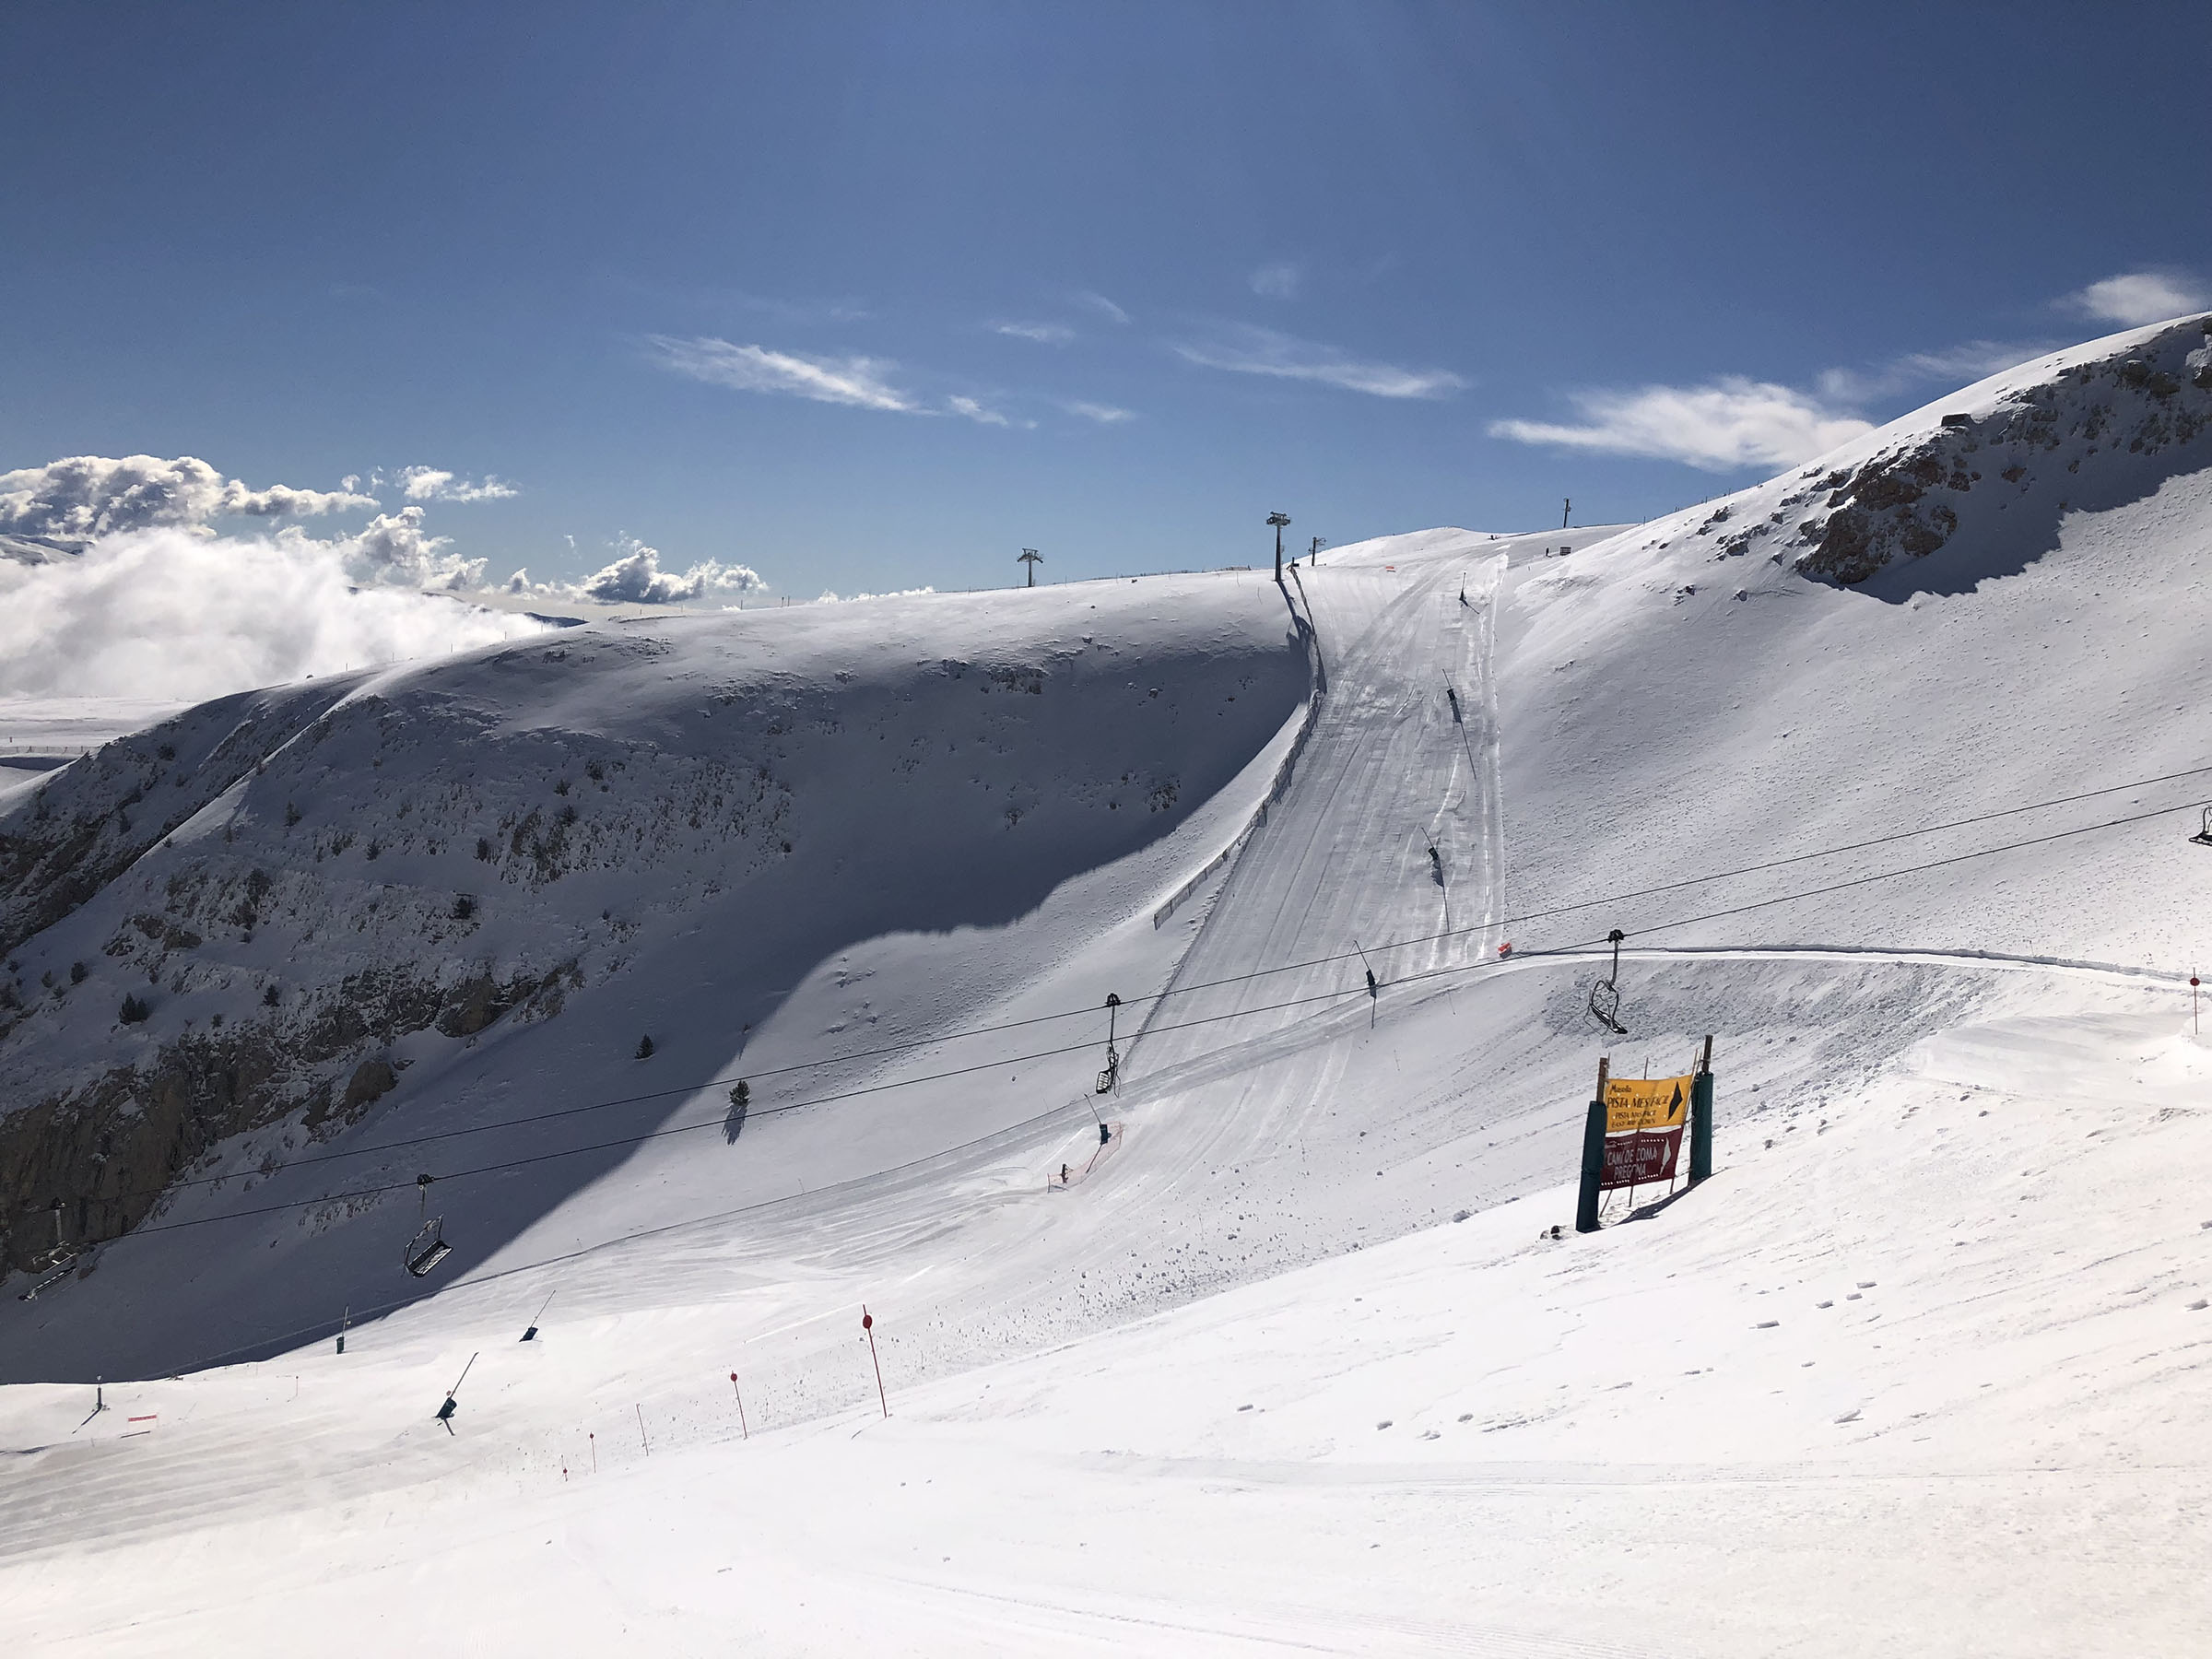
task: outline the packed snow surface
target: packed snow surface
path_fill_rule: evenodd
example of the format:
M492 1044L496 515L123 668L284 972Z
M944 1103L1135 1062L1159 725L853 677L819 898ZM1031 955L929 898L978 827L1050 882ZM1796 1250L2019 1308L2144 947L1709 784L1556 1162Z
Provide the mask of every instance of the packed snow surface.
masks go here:
M46 777L36 796L97 828L21 844L88 886L18 947L26 1006L0 1053L77 1111L123 1063L143 1077L197 1053L216 1012L293 1043L255 1126L184 1151L194 1179L33 1301L1 1305L0 1465L0 1622L64 1654L475 1642L544 1652L2150 1655L2202 1651L2212 1218L2188 1176L2212 1151L2188 971L2204 937L2212 851L2189 845L2212 759L2186 689L2212 648L2198 587L2212 545L2212 468L2194 322L2105 340L1970 389L1783 480L1618 534L1423 532L1333 551L1291 574L1163 578L859 611L618 626L198 712ZM1677 1073L1713 1036L1719 1173L1697 1189L1615 1196L1601 1232L1562 1236L1594 1071ZM322 1022L370 971L434 988L347 1042ZM429 1168L455 1254L420 1287L398 1265ZM1618 926L1624 1037L1584 1012ZM134 964L155 1006L119 1030L111 1006ZM1100 1097L1112 990L1119 1066Z

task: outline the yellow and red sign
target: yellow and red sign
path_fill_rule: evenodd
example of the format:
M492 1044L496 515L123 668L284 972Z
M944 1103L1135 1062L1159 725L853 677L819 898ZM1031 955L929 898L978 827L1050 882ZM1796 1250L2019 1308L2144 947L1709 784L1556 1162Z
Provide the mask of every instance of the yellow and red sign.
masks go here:
M1677 1129L1686 1123L1693 1078L1691 1075L1654 1079L1607 1078L1606 1085L1606 1134Z

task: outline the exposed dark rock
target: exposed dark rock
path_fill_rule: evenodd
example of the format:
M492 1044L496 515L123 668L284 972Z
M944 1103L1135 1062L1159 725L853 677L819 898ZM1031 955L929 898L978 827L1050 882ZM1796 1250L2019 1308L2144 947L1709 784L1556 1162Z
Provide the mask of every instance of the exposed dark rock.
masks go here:
M2168 330L2127 359L2082 365L2062 382L2078 412L2068 424L2049 384L2023 389L1986 419L1946 416L1940 428L1900 448L1822 479L1830 512L1804 522L1799 533L1811 547L1794 561L1803 573L1847 586L1864 582L1899 557L1920 558L1942 548L1959 527L1958 509L1943 497L1965 495L1982 473L1963 458L1985 447L1998 450L1999 477L2031 489L2036 458L2069 439L2088 442L2091 456L2102 445L2142 455L2192 441L2212 429L2212 402L2183 391L2183 372L2193 386L2212 390L2212 378L2195 372L2198 357L2212 369L2212 352L2188 350L2203 332L2194 321Z
M356 1058L364 1046L384 1047L437 1021L449 1036L470 1035L520 1006L538 1019L559 1013L565 989L582 982L574 962L541 974L520 973L500 983L487 973L447 987L401 968L374 969L349 976L297 1018L241 1022L222 1030L184 1034L162 1046L149 1063L112 1067L94 1081L0 1117L0 1259L19 1267L52 1243L47 1206L55 1193L76 1196L81 1216L69 1233L72 1243L100 1242L121 1235L147 1218L171 1182L228 1137L269 1128L295 1115L307 1139L324 1138L349 1124L396 1085L399 1067L388 1053Z
M350 1114L378 1100L396 1087L397 1075L389 1060L380 1057L365 1061L356 1067L347 1085L342 1100L342 1109Z

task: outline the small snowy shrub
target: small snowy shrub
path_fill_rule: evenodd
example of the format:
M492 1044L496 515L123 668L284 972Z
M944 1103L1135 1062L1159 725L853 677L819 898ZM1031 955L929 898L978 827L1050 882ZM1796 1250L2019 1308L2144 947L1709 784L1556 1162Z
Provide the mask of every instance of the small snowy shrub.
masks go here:
M634 1056L637 1059L641 1060L651 1057L654 1052L654 1044L650 1035L641 1036Z
M147 1019L150 1014L149 1005L134 994L125 996L120 1007L118 1017L120 1022L126 1025L141 1023Z

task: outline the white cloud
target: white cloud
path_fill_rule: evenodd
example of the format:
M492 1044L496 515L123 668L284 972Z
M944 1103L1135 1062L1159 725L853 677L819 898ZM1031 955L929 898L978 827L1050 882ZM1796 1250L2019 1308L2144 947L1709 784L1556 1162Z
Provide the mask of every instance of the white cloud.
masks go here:
M2196 277L2175 271L2145 270L2117 275L2092 283L2064 299L2059 304L2100 321L2131 326L2159 322L2212 307L2212 289Z
M647 338L658 366L692 379L747 391L786 394L830 404L902 413L924 412L912 397L885 382L883 374L896 366L886 360L859 356L815 359L706 336L683 339L652 335Z
M120 532L164 526L200 528L224 517L311 516L377 506L375 500L347 488L333 493L278 485L256 490L194 457L162 458L141 454L117 458L81 455L0 475L0 531L65 539L87 539Z
M947 405L951 412L978 423L1004 428L1010 424L1006 416L988 407L973 398L955 395L947 398Z
M1075 301L1087 307L1118 324L1128 324L1132 320L1128 312L1110 299L1094 291L1083 290L1073 295Z
M278 542L333 556L362 582L378 585L431 589L458 594L482 587L488 559L466 559L450 552L450 538L429 535L425 528L425 508L411 504L393 513L377 515L358 534L327 541L313 540L293 526L279 533Z
M1867 422L1835 410L1790 387L1737 377L1725 377L1703 385L1686 387L1650 385L1633 389L1574 394L1572 399L1587 424L1573 426L1512 419L1494 422L1489 433L1521 442L1608 453L1674 460L1708 471L1724 472L1760 465L1781 467L1802 462L1872 429Z
M218 536L174 524L101 536L75 557L32 567L0 559L0 696L129 697L190 702L253 688L403 659L434 656L542 630L537 623L446 598L362 584L349 560L356 542L321 542L291 531L272 539Z
M1231 325L1219 329L1203 342L1175 344L1177 353L1195 364L1227 371L1312 382L1383 397L1424 399L1441 398L1468 384L1460 375L1442 370L1411 370L1390 364L1357 359L1334 347L1300 340L1277 331L1250 325Z
M1254 293L1263 297L1288 300L1295 298L1302 286L1304 273L1301 265L1286 261L1265 265L1253 271L1247 281Z
M393 481L400 487L408 501L470 502L513 498L521 493L518 488L488 474L481 483L472 483L452 472L425 465L413 465L400 468Z
M661 569L659 551L631 536L618 539L619 558L578 582L532 582L526 571L517 571L505 584L507 593L550 599L586 599L605 604L667 605L693 603L721 594L743 595L765 592L769 584L751 568L711 559L697 562L679 573Z
M991 327L997 334L1037 343L1055 346L1067 344L1076 337L1076 331L1068 325L1054 323L1009 321L992 324Z
M1117 424L1136 418L1135 412L1117 406L1078 400L1061 405L1067 412L1100 424Z

